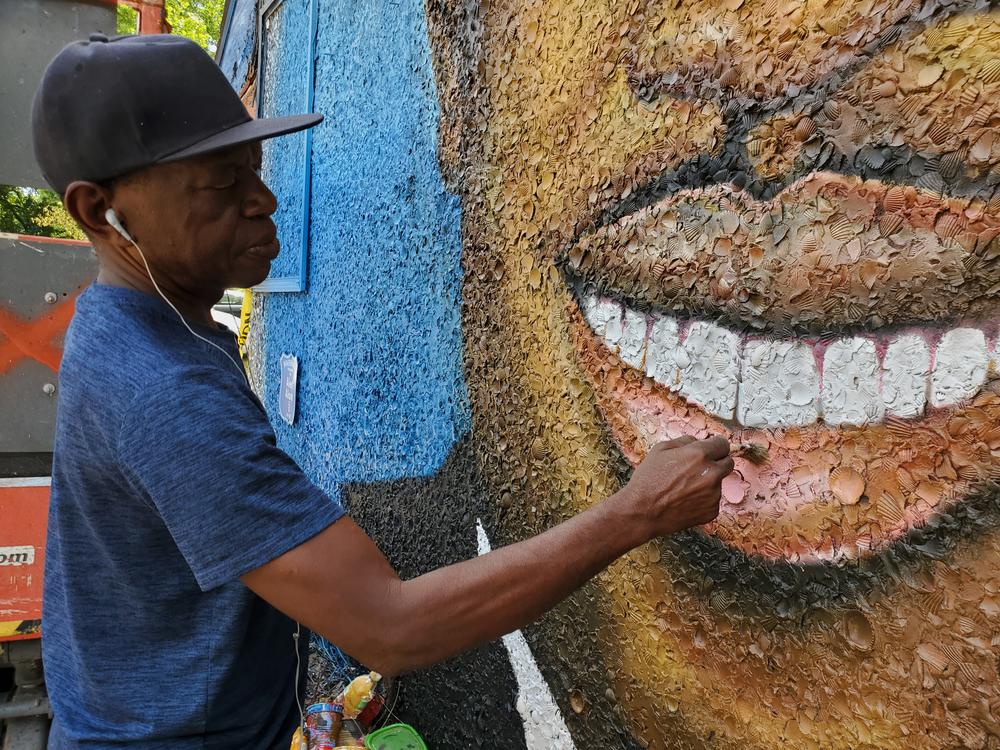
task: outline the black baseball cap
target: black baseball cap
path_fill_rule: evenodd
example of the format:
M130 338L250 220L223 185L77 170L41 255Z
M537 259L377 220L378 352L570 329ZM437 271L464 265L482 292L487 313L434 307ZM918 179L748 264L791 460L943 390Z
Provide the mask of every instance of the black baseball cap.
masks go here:
M261 119L252 118L214 60L197 43L178 35L108 36L93 33L88 40L73 42L61 50L47 67L33 101L32 126L35 157L47 182L61 195L73 180L105 181L151 165L170 162L304 129L320 123L323 115L307 114Z

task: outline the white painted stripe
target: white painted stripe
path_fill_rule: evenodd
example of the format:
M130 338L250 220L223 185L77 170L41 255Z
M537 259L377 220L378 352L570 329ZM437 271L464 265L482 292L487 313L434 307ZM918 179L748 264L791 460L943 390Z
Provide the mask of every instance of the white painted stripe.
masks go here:
M0 488L33 487L51 486L51 476L44 477L22 477L0 478Z
M523 722L527 750L576 750L575 745L549 687L541 674L528 644L520 630L503 637L503 642L508 652L513 672L518 686L517 707ZM478 554L483 555L491 552L491 546L481 520L477 519Z

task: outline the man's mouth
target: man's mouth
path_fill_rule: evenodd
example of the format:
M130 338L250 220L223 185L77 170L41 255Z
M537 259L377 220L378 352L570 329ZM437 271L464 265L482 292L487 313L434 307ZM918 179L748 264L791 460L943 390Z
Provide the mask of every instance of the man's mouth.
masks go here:
M638 463L653 443L685 433L726 435L731 441L765 442L772 458L761 468L742 461L724 485L726 503L710 532L752 554L809 562L849 559L884 546L936 514L992 471L992 452L1000 448L992 380L999 364L993 290L981 268L994 260L975 238L1000 234L996 219L975 203L821 171L807 176L763 202L725 184L682 191L579 238L562 262L575 298L570 314L580 362L619 447L630 462ZM961 298L955 290L971 289L982 280L983 287Z
M264 243L252 246L248 248L247 253L254 257L270 261L275 259L278 255L280 251L280 244L276 237Z

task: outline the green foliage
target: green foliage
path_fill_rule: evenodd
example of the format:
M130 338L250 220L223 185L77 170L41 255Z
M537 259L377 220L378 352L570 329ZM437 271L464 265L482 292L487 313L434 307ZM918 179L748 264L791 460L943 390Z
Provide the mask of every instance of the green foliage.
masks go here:
M0 185L0 232L62 238L86 239L82 232L65 209L59 196L49 190Z
M173 33L191 38L214 56L218 45L225 0L166 0L167 20L171 24ZM117 26L116 30L118 34L137 34L138 24L138 13L130 7L119 4L117 8Z
M207 50L210 54L214 55L218 44L225 0L167 0L166 4L168 21L172 27L173 33L185 36L195 41Z
M137 33L138 27L138 12L134 9L125 5L119 4L116 8L117 13L116 22L116 33L120 35L129 35Z

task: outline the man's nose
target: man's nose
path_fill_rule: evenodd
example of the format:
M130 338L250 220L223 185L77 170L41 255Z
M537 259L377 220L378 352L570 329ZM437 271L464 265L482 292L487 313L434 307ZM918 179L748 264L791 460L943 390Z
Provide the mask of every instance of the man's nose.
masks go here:
M257 173L254 171L248 191L244 198L241 206L243 215L248 218L253 218L273 215L277 208L277 199Z

